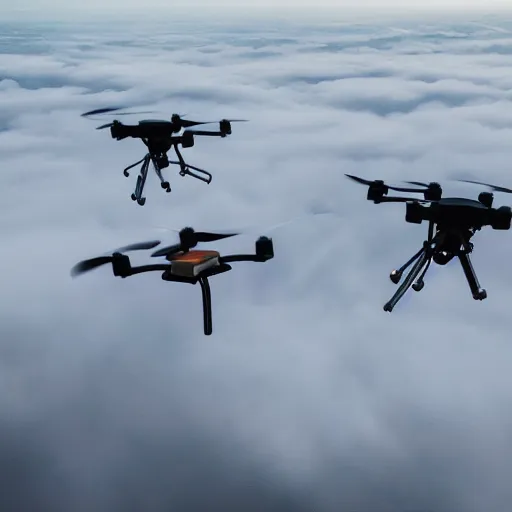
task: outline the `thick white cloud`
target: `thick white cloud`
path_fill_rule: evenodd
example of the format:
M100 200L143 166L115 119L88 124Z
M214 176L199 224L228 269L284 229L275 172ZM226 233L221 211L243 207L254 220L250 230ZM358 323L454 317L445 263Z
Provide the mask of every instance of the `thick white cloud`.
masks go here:
M512 128L510 23L484 20L478 23L394 24L334 27L296 23L225 27L220 24L146 27L4 26L0 57L0 184L4 193L1 212L3 278L0 302L1 464L3 510L202 510L214 503L218 509L273 510L429 510L504 511L510 502L510 332L509 305L511 240L509 233L488 231L477 234L474 265L490 297L482 303L473 301L459 266L433 267L420 294L411 291L391 316L381 306L395 290L387 274L421 246L427 227L404 224L404 206L366 203L366 190L346 180L343 173L393 180L442 180L448 193L477 195L480 189L447 181L452 177L466 177L511 186ZM161 236L151 226L218 228L274 223L322 209L335 211L338 216L310 217L274 231L276 258L265 264L240 264L230 273L213 279L214 335L203 337L198 288L163 283L157 273L119 281L105 268L73 282L68 270L78 260L130 242ZM129 140L116 142L78 114L91 108L124 103L205 118L249 117L227 140L201 140L185 154L189 162L212 171L215 180L208 186L166 169L174 192L166 195L150 175L144 209L129 201L136 175L124 179L122 168L143 156L143 144ZM246 236L218 244L229 251L252 251L254 239Z

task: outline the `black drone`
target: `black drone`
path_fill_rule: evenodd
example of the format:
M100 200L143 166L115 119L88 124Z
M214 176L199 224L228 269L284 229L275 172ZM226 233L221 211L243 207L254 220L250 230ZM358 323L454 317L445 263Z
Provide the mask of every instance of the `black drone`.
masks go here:
M163 178L162 170L171 164L180 165L180 176L191 176L209 184L212 179L212 175L204 170L186 163L177 147L181 144L182 148L190 148L194 146L194 136L215 136L224 138L232 133L231 123L246 121L240 119L232 120L224 119L219 122L219 131L186 130L191 127L206 124L210 124L214 122L199 122L182 119L178 114L173 114L170 121L164 120L142 120L136 125L126 125L117 120L98 127L97 129L110 128L111 136L118 141L129 137L141 139L148 149L148 153L140 160L124 169L123 173L126 177L130 176L128 170L142 163L137 181L135 191L130 197L142 207L147 199L142 195L151 162L165 192L171 192L170 183ZM122 109L123 107L103 108L83 113L82 117L105 114ZM169 160L167 153L173 147L179 160L175 161ZM136 112L119 113L118 115L129 115L136 114Z
M179 232L180 243L162 248L151 254L152 257L165 257L169 263L144 265L132 268L129 257L123 252L142 250L149 250L159 245L161 241L153 241L137 243L117 249L109 256L103 256L82 261L73 267L71 273L73 277L111 262L114 276L124 278L137 274L153 271L163 271L162 277L164 281L194 284L200 283L202 292L204 331L205 335L212 335L212 314L211 295L208 277L223 273L233 269L229 263L241 261L266 262L274 257L273 242L271 238L262 236L255 243L255 254L245 254L222 256L216 251L209 251L191 250L199 243L216 241L238 235L239 233L220 234L196 231L188 226Z
M428 222L428 237L419 251L399 269L391 271L390 278L395 285L399 283L405 270L416 262L392 298L384 306L385 311L390 312L410 287L419 292L424 286L424 278L432 260L439 265L445 265L457 256L461 264L472 294L475 300L484 300L487 296L486 290L481 288L469 257L474 245L470 241L474 234L484 226L490 226L496 230L509 230L511 226L512 212L510 207L504 206L497 208L492 208L494 196L491 192L481 192L476 200L454 197L442 199L442 188L438 182L425 183L411 181L405 182L422 188L407 188L387 186L382 180L371 181L347 174L349 178L369 187L367 199L375 203L406 202L406 222L420 224L424 221ZM423 193L424 199L387 196L389 190L407 193ZM512 189L508 189L470 180L458 180L458 181L486 186L495 191L512 193Z

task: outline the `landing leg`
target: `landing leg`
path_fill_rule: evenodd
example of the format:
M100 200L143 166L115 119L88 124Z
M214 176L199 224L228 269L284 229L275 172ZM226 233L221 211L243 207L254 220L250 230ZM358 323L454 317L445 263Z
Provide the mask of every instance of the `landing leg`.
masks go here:
M213 330L212 327L212 313L211 296L211 292L209 284L207 277L201 277L198 282L200 283L202 292L203 311L204 335L211 335Z
M420 273L422 269L429 259L429 254L428 256L424 250L417 261L405 279L391 299L385 304L383 309L387 312L391 312L399 301L414 282Z
M153 159L153 164L155 172L160 180L161 182L161 187L168 193L172 192L171 191L170 183L166 181L165 180L162 175L162 172L160 168L155 162Z
M131 196L132 200L137 201L138 204L142 206L146 203L146 198L142 197L143 190L144 188L148 173L150 160L150 156L148 154L144 160L140 172L139 176L137 177L137 181L135 191Z
M458 256L460 261L466 278L470 287L471 292L475 300L483 300L487 297L487 293L485 289L481 288L470 259L468 253L463 251L459 251Z
M432 244L434 239L434 223L430 222L429 223L427 240L423 242L423 247L414 255L401 267L397 270L393 270L390 274L390 279L394 284L398 284L402 277L404 271L416 260L426 251L431 251ZM425 271L418 282L425 276L426 270ZM428 269L429 262L426 269ZM423 287L422 285L420 289Z
M404 271L416 260L421 256L424 251L424 248L422 248L401 267L397 270L393 270L390 274L390 279L394 284L398 284L402 277Z
M412 289L417 292L421 291L423 289L424 285L424 278L428 270L432 260L432 256L431 254L427 261L423 271L416 281L412 286Z

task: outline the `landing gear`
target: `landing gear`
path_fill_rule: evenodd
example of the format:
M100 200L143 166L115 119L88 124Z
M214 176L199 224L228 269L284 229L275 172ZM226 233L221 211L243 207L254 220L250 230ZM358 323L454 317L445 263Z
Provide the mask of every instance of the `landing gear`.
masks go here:
M403 272L395 270L393 270L390 274L390 279L394 284L398 284L402 277L403 273Z
M487 298L487 293L485 289L480 289L477 293L473 295L473 298L476 300L483 300Z
M143 206L145 204L146 200L146 198L139 198L133 193L132 192L131 197L132 201L136 201L140 206Z
M412 289L417 292L420 292L424 287L424 281L422 280L423 281L418 281L412 285Z
M473 249L473 245L469 240L473 233L462 230L450 228L438 229L433 237L434 226L430 222L428 239L424 243L422 248L405 264L397 270L393 270L389 277L394 284L398 284L402 279L404 271L414 263L412 268L394 295L384 306L384 311L391 312L401 298L410 287L417 292L421 291L424 287L424 277L432 261L440 265L445 265L456 256L460 261L474 300L481 300L487 299L487 293L485 289L481 288L469 257Z
M487 297L487 293L485 289L481 288L480 284L476 275L469 256L469 252L465 252L461 251L458 255L460 261L465 275L469 285L474 300L485 300Z

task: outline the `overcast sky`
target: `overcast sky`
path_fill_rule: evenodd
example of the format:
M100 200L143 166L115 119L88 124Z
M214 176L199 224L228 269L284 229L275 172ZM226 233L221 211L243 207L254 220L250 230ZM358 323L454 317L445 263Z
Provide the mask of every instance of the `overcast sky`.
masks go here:
M427 227L406 224L404 205L375 205L366 201L366 189L345 179L344 172L373 179L442 181L447 195L477 196L482 188L454 183L450 178L465 177L512 187L512 44L510 18L409 24L403 20L336 27L301 23L213 24L74 26L1 25L0 36L0 256L1 266L0 315L0 511L5 512L257 511L372 512L505 512L512 502L512 449L510 308L512 233L486 230L476 235L473 263L489 299L474 302L459 264L431 268L421 293L410 292L391 315L381 309L396 289L387 276L421 246ZM166 244L176 241L152 225L203 229L272 224L302 215L303 219L273 231L276 259L264 264L239 263L232 272L212 279L214 335L203 337L199 288L163 283L158 274L116 280L107 267L72 281L68 273L74 263L134 241L161 238ZM180 111L195 119L249 118L226 139L203 139L182 153L191 164L208 169L215 177L210 185L179 176L174 168L165 169L173 190L167 195L150 175L143 209L130 200L137 172L125 179L121 170L144 155L144 146L137 140L115 141L79 113L114 103L156 109L160 118ZM255 236L241 236L206 248L245 252L253 250ZM496 193L495 205L510 204L512 196ZM329 216L307 216L321 210L334 212Z

